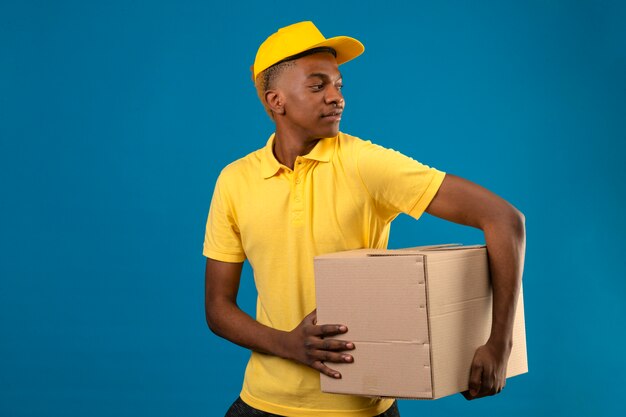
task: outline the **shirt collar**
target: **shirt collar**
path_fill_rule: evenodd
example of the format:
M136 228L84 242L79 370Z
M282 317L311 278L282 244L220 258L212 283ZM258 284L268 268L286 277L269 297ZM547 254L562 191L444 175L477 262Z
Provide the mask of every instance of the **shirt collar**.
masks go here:
M283 166L275 157L273 151L273 144L275 135L273 132L262 151L261 168L261 173L265 179L269 178L275 175ZM334 150L336 141L338 140L338 137L323 138L316 144L312 151L308 154L301 157L306 159L315 160L321 162L329 162Z
M265 179L269 178L275 175L280 169L281 165L276 159L273 153L273 142L275 134L273 132L262 152L261 166L261 170L262 174Z

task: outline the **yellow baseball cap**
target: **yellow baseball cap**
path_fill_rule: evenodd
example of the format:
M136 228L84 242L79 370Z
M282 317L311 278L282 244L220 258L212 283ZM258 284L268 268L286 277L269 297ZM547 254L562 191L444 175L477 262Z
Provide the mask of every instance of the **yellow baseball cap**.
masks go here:
M304 21L281 28L276 32L269 36L260 46L257 52L254 64L252 67L253 82L260 72L285 59L300 53L314 48L323 47L329 47L334 49L337 54L336 56L337 64L342 64L360 55L364 50L363 44L357 40L353 38L345 36L339 36L326 39L315 25L310 21Z

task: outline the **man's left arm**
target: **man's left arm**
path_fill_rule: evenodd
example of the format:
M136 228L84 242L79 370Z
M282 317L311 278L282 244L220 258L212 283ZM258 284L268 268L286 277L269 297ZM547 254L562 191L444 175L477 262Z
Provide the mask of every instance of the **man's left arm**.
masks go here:
M484 232L488 255L493 294L492 326L490 336L486 344L478 348L474 356L470 373L469 390L462 394L469 400L499 393L506 383L506 369L512 346L512 333L518 295L523 271L525 248L525 220L523 214L506 201L483 187L457 176L447 174L435 196L426 210L429 214L449 221L478 228Z

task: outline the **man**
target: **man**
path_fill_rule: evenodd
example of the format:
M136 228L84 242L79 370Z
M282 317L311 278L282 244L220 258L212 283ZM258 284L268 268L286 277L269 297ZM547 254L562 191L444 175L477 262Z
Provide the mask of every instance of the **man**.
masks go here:
M338 131L345 104L339 65L361 54L365 48L357 40L346 37L325 38L310 21L281 28L260 46L252 70L259 97L277 128L265 147L227 166L218 177L208 217L203 253L206 257L206 318L211 331L252 351L241 393L226 416L249 415L316 416L399 416L394 400L322 393L319 386L319 373L341 378L331 363L352 362L353 343L332 338L349 330L344 323L316 323L313 257L320 254L366 247L386 248L390 223L402 211L417 219L425 211L437 217L483 229L488 249L493 288L493 321L490 339L476 351L471 369L469 391L463 394L470 399L496 394L504 387L506 367L512 344L512 326L523 267L525 232L523 215L507 202L476 184L429 167L399 153ZM236 303L242 264L247 257L253 269L258 295L256 321L240 310Z

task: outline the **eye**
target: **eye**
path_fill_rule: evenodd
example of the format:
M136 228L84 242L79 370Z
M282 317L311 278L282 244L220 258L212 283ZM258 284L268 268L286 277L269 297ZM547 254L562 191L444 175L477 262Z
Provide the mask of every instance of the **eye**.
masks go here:
M315 84L317 85L312 85L310 88L314 91L321 91L323 89L324 85L322 84Z
M337 85L336 88L341 91L343 88L344 87L343 84L339 84L341 85Z

